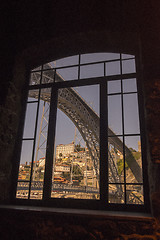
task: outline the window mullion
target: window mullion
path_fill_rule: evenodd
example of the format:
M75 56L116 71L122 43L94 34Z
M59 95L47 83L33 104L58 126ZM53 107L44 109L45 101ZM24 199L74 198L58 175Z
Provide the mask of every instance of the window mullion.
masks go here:
M127 201L126 190L126 161L125 152L126 154L125 149L125 141L124 128L125 124L124 126L124 106L123 91L123 86L122 79L123 81L122 65L122 54L120 54L120 65L121 81L121 94L122 110L122 127L123 143L123 159L124 163L123 161L124 168L123 166L124 170L123 168L124 172L124 199L125 205Z
M100 87L100 198L104 206L108 203L108 190L109 192L108 185L108 117L107 90L107 81L103 81L105 82L101 82Z

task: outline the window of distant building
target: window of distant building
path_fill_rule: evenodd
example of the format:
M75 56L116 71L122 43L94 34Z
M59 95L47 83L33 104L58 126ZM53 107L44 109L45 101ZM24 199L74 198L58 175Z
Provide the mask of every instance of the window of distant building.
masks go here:
M147 200L143 182L144 182L143 165L145 153L142 151L144 144L142 132L144 132L142 124L141 113L142 109L138 108L140 99L139 94L140 89L136 71L136 58L132 55L116 53L94 53L73 56L57 60L38 67L31 71L27 99L24 129L21 144L20 160L16 192L16 197L17 201L27 202L31 200L49 204L53 206L68 206L84 208L103 209L118 209L120 205L125 208L135 208L144 209Z

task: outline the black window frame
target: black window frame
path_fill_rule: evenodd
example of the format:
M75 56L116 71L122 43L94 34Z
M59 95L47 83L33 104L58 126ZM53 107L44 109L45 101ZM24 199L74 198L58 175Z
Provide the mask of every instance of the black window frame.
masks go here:
M80 66L85 65L100 63L99 61L91 63L80 64L80 53L79 56L79 63L73 66L78 67L78 79L76 80L60 82L55 82L46 84L41 83L42 79L42 73L48 69L43 69L43 64L41 71L41 80L39 85L29 85L30 73L35 71L28 71L27 73L24 94L23 109L23 113L19 128L17 150L18 154L16 155L15 166L13 170L14 181L12 187L12 202L15 204L21 205L44 206L57 208L60 207L69 208L86 209L120 211L125 211L150 212L149 190L148 185L147 167L145 163L146 161L146 141L145 132L144 105L142 84L141 79L142 79L139 56L135 55L136 71L135 73L122 74L122 55L120 52L120 59L113 60L101 61L104 65L104 77L99 77L84 79L80 79ZM68 199L51 199L50 194L51 188L52 170L53 148L49 147L51 142L54 144L55 133L58 89L63 88L76 87L81 86L98 85L100 86L100 160L100 200L90 200ZM143 173L144 205L126 204L118 204L108 203L108 195L107 191L108 185L108 162L103 159L108 159L108 115L107 110L108 106L107 104L108 94L106 94L107 90L107 82L111 80L116 80L129 79L132 78L136 78L137 82L137 90L139 113L140 129L140 133L142 148L142 165ZM51 86L52 92L52 97L50 107L50 118L49 122L52 122L52 124L49 123L48 137L47 144L47 149L50 149L46 156L46 162L43 195L44 196L42 200L25 199L16 199L16 190L19 165L18 157L20 159L21 146L25 117L26 105L29 90L47 88ZM117 75L106 76L106 62L112 62L120 60L120 66L121 72Z

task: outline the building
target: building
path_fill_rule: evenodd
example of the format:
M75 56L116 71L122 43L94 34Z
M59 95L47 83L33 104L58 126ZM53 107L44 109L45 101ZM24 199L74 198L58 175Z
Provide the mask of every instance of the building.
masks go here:
M41 158L40 158L38 162L38 167L44 167L45 165L45 157Z
M70 172L70 166L67 165L57 164L55 166L55 171L53 172L62 172L60 173L65 172Z
M73 153L74 151L74 143L69 143L71 144L61 144L57 145L56 150L56 159L63 158L61 157L66 157Z

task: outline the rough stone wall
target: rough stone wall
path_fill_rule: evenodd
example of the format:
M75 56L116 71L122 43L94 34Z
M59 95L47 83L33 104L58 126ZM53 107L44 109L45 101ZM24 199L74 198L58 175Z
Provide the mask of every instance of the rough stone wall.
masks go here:
M15 145L17 137L18 128L22 112L21 111L22 107L23 91L25 87L24 85L25 81L25 71L24 64L23 60L18 58L18 60L16 63L17 68L10 74L13 77L8 79L7 86L7 91L4 87L4 93L1 97L3 101L0 101L0 194L0 202L6 201L10 201L10 192L11 182L13 182L12 175L12 170L13 164L15 167L15 162L13 163L14 154L16 149L15 150ZM0 92L1 94L2 88Z
M16 111L16 106L18 98L17 90L13 83L9 84L8 92L5 103L4 105L0 105L0 150L1 148L0 157L0 192L1 192L0 196L0 200L7 199L9 198L9 191L11 172L12 167L11 160L14 146L17 127L18 117Z
M157 78L153 78L145 82L144 80L145 90L145 97L146 101L145 103L147 115L147 129L148 137L149 149L147 149L149 152L151 157L148 166L148 172L150 188L150 194L153 212L154 216L160 220L160 207L159 209L160 203L160 80ZM154 75L154 70L153 72L153 77Z
M152 162L159 164L160 162L160 136L160 126L159 122L160 116L160 79L151 79L146 85L146 97L147 95L146 106L147 110L148 122L147 126L148 128L148 134L150 146L150 149L152 158Z
M120 217L112 217L81 215L49 213L44 213L21 211L5 211L1 210L0 229L0 238L4 240L18 239L43 240L85 240L113 240L136 240L140 239L147 240L160 240L160 227L154 218L144 218Z

